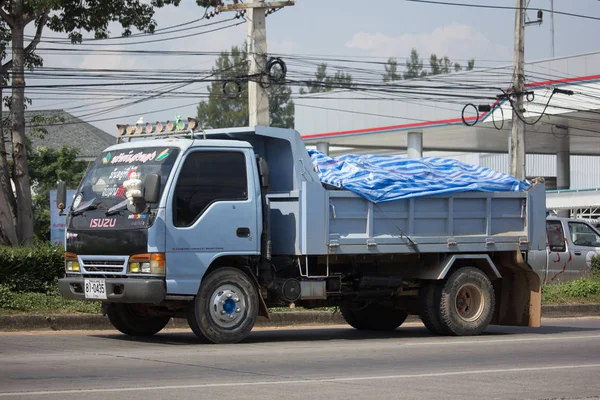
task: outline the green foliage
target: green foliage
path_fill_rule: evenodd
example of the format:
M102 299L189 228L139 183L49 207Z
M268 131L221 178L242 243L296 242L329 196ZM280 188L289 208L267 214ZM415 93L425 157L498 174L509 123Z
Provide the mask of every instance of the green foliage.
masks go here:
M430 57L430 71L428 75L432 75L447 74L453 71L456 72L461 71L463 68L460 63L456 62L452 63L448 56L440 57L434 54L433 54ZM467 70L473 70L475 60L472 59L468 61Z
M19 292L32 292L45 293L49 284L53 282L64 273L63 251L61 248L48 244L40 244L40 245L29 247L0 247L0 285L8 285L12 291Z
M424 71L423 66L423 61L419 57L417 50L414 47L411 51L410 57L407 61L406 70L403 75L403 79L413 79L423 77L427 75L426 71Z
M0 284L0 313L31 313L40 314L73 313L100 313L101 302L91 302L67 300L60 295L56 283L47 285L45 292L41 293L33 292L27 292L23 293L15 291L13 286L4 284Z
M386 82L391 82L402 79L402 75L398 72L397 59L393 57L390 57L387 62L384 66L385 73L383 77L383 81Z
M249 122L248 99L248 83L246 79L249 73L249 66L247 62L247 55L245 51L235 45L230 52L222 52L215 65L212 69L214 80L209 87L209 99L200 103L197 109L198 118L201 126L205 128L219 128L248 126ZM294 128L294 104L291 98L292 90L285 85L271 84L268 90L271 125L275 127ZM225 85L225 90L232 98L224 94L224 81L228 81ZM238 86L241 92L237 96Z
M596 274L600 274L600 255L594 255L591 259L591 267L592 271ZM600 278L600 276L597 277Z
M600 281L593 280L582 278L577 280L569 282L565 284L563 289L566 294L573 297L588 297L594 295L600 295Z
M300 90L300 94L313 93L319 93L331 91L334 89L352 88L352 77L349 73L345 73L339 70L333 75L327 75L327 64L323 63L319 64L315 73L315 79L306 82L307 89L301 88Z
M32 185L35 195L33 200L34 210L34 230L36 239L43 241L50 241L50 190L55 189L58 180L62 180L66 182L68 188L76 188L80 182L87 168L88 163L76 160L79 150L80 149L64 146L58 149L53 149L41 147L29 153L29 169Z
M560 283L543 285L542 290L542 304L549 304L584 303L600 303L600 272L593 270L588 276L572 281L565 283Z
M453 71L456 72L461 71L463 68L460 63L451 61L448 56L439 57L435 54L430 54L429 63L430 69L428 73L423 66L423 61L420 57L417 50L413 48L406 65L406 69L403 74L397 73L397 61L395 57L390 57L384 67L385 73L383 76L383 82L389 82L402 79L414 79L432 75L447 74ZM472 70L474 67L475 59L470 59L465 70Z

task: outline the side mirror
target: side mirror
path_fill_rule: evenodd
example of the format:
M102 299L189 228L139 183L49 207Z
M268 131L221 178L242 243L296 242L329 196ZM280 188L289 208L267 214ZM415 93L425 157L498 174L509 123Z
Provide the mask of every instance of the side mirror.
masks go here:
M59 214L61 214L62 216L63 211L66 207L66 199L67 195L66 184L64 181L59 181L57 185L57 190L56 201L57 207L59 210Z
M259 157L258 162L258 171L259 169L261 187L267 189L268 189L269 185L269 177L270 173L268 165L265 159L261 157Z
M144 200L148 203L156 203L159 201L161 184L161 177L157 174L152 173L146 175L144 179Z

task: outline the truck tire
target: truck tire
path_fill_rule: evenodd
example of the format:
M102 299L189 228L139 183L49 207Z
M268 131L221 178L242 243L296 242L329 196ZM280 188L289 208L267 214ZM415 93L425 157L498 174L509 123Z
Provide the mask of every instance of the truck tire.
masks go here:
M422 281L419 293L420 301L420 318L427 329L432 333L436 335L443 335L444 333L439 313L439 307L441 296L441 292L442 288L439 281Z
M351 303L344 303L340 306L340 310L345 321L354 328L360 330L366 330L387 331L396 329L407 319L407 312L397 309L392 306L379 303L370 304L362 308L357 307Z
M168 316L142 316L137 313L135 309L135 305L120 303L109 303L106 307L106 313L112 325L118 330L126 335L135 336L151 336L159 332L166 326L170 319Z
M478 335L486 329L493 317L495 298L493 286L487 276L477 268L469 267L465 267L455 270L448 279L441 282L441 289L439 306L440 326L443 335L462 336Z
M255 324L259 306L259 300L257 290L251 279L240 269L225 267L216 270L202 280L198 293L188 313L188 322L194 333L201 338L205 338L212 343L235 343L244 339L250 332Z

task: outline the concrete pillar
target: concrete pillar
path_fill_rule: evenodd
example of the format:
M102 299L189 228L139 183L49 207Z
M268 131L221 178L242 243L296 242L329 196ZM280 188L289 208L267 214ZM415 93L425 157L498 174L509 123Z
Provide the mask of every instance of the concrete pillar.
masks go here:
M570 145L569 136L567 133L564 138L559 139L559 144L557 154L557 162L556 166L557 174L557 190L566 189L570 189ZM567 210L562 210L557 214L561 217L569 217L571 213Z
M318 151L327 155L329 155L329 143L327 142L318 142L316 145Z
M423 157L422 132L408 132L407 137L407 158L412 159L419 158Z

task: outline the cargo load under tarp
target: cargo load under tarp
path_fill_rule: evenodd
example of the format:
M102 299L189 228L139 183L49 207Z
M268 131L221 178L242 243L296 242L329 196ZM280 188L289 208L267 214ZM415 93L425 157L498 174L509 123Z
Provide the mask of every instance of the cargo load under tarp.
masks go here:
M519 192L528 189L530 185L511 176L483 167L471 165L452 159L427 157L419 159L407 159L394 156L368 155L348 155L332 158L315 150L308 150L322 183L351 191L375 203L411 198L470 191L497 192Z

